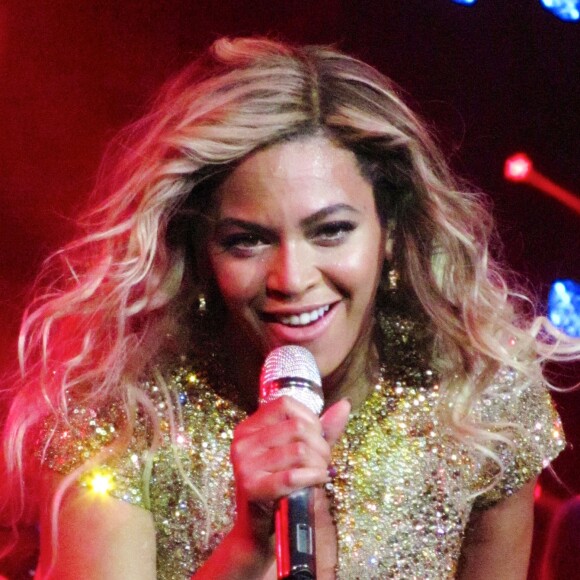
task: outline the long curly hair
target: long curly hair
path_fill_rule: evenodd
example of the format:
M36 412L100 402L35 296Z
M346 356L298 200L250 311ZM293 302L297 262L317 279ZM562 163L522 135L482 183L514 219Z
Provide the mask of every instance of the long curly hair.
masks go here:
M486 201L454 178L424 122L406 106L395 84L367 64L329 47L297 47L265 39L223 39L216 41L206 53L165 86L149 113L122 133L108 152L96 189L100 201L82 220L83 235L48 259L39 281L39 292L25 313L19 338L20 376L5 430L5 453L9 476L24 501L27 492L22 486L27 444L44 417L53 413L66 418L71 395L88 405L99 406L114 398L123 401L129 418L140 404L154 413L138 383L144 369L169 351L187 351L193 302L207 282L200 256L201 214L216 184L246 156L271 144L310 135L322 135L356 154L363 173L373 185L378 211L393 240L392 266L400 272L398 307L424 321L430 337L431 358L441 378L441 386L448 402L445 418L460 437L470 441L489 442L488 430L472 421L468 411L502 365L508 365L541 384L541 361L578 357L579 345L564 338L544 318L535 318L522 295L510 289L507 275L489 252L494 233Z

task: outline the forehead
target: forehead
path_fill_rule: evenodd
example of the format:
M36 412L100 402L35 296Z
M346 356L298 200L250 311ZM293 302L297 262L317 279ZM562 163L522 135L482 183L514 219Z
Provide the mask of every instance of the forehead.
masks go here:
M253 210L260 207L264 210L273 205L280 211L291 208L302 213L314 212L328 205L340 203L353 205L359 211L374 211L374 199L371 185L362 175L355 155L350 151L340 147L322 137L312 137L304 139L277 144L255 153L246 158L219 187L216 193L216 208L220 214Z

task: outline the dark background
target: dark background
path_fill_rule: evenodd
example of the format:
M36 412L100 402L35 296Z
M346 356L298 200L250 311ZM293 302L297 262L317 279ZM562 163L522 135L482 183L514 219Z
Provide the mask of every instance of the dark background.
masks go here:
M104 146L121 126L140 115L158 86L219 35L267 34L287 40L310 43L332 43L372 64L394 79L410 96L411 103L434 125L454 170L491 195L508 263L525 277L543 308L550 283L557 277L580 279L580 217L529 186L505 182L502 176L504 159L520 149L531 155L537 169L565 188L580 194L580 23L563 23L541 6L539 0L481 0L473 7L460 6L448 0L212 0L4 0L0 7L0 325L0 365L5 368L15 361L15 335L29 286L42 260L74 233L73 219L91 189ZM580 441L576 419L580 406L580 395L557 396L571 447L556 461L556 469L571 493L580 492L580 476L574 444ZM544 476L537 528L539 542L546 528L547 500L559 500L568 493L552 476Z

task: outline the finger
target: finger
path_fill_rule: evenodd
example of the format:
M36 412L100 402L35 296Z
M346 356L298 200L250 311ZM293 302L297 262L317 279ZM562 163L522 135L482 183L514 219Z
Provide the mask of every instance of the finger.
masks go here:
M314 422L306 422L300 417L294 417L282 421L277 424L265 426L258 430L254 430L242 434L238 434L242 446L257 448L265 447L269 448L280 447L295 442L301 441L312 447L315 452L324 455L330 453L330 448L323 436L323 427L318 419Z
M230 453L234 470L239 476L247 474L251 477L253 471L263 471L271 473L299 467L323 467L329 463L331 455L331 448L327 441L321 436L322 429L321 425L315 433L311 429L294 431L290 425L286 428L276 429L269 427L249 435L243 439L233 441ZM269 439L266 433L271 431L272 435ZM291 423L295 420L291 420L286 423Z
M287 396L283 396L277 399L261 405L256 412L238 426L238 430L243 433L258 430L268 425L276 425L287 419L294 418L299 418L307 424L315 426L319 425L317 416L303 404Z
M321 455L313 450L312 447L301 441L279 448L273 448L266 451L260 459L262 460L261 469L272 473L306 467L311 467L323 470L327 468L330 458L330 453Z
M320 419L325 434L325 438L331 447L335 444L344 431L348 422L351 409L351 402L347 399L342 399L327 409Z
M251 501L270 501L279 499L297 490L326 483L330 480L326 466L321 469L317 468L307 467L278 472L273 474L265 475L258 480L248 484L245 490L246 496Z

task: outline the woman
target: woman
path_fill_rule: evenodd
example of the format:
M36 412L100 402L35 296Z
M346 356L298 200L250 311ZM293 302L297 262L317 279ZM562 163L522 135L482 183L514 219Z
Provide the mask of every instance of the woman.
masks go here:
M271 517L277 499L305 486L315 487L318 578L524 578L532 531L532 491L537 473L564 445L542 378L541 361L578 357L579 345L566 341L541 320L529 324L488 249L492 226L479 195L459 190L421 121L404 105L391 83L371 67L326 47L298 48L262 39L221 40L167 87L148 115L125 133L99 187L105 198L89 218L87 234L57 254L53 263L59 274L26 313L19 344L23 377L6 427L7 457L13 480L27 484L16 491L37 499L41 530L40 578L275 578ZM264 357L274 347L286 344L304 345L312 351L322 375L326 409L320 418L287 397L258 407L258 377Z

